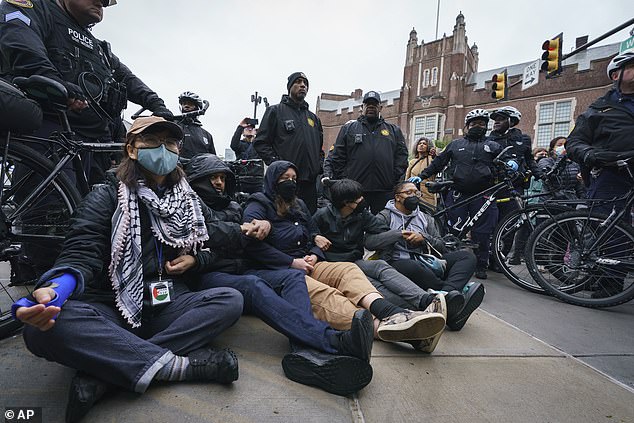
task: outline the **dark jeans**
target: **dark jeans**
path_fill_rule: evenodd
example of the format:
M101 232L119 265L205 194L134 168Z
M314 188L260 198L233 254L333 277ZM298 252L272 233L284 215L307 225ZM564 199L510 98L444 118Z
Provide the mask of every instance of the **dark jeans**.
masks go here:
M315 180L310 181L298 181L297 186L297 196L303 200L306 204L312 215L317 209L317 189Z
M187 292L177 295L175 299L138 328L133 329L127 324L118 310L109 305L72 300L65 303L52 329L43 332L31 326L26 326L23 335L27 347L33 354L61 364L93 375L102 380L129 390L142 393L146 390L154 376L174 355L186 355L192 351L204 347L218 335L236 322L242 313L243 299L239 292L230 288L215 288L197 292Z
M411 259L395 260L389 262L394 268L414 282L423 289L429 289L449 291L454 290L462 291L463 287L468 283L476 268L476 256L469 250L459 250L444 254L443 259L447 261L447 267L446 274L444 279L438 278L431 269L416 260Z
M634 183L629 176L626 171L620 171L612 169L602 169L598 176L591 178L590 186L587 192L587 198L592 199L611 199L616 197L620 197L626 194ZM618 211L623 209L626 201L622 200L615 203L598 203L594 205L594 211L606 214L610 214L614 205ZM627 212L624 217L626 223L631 224L631 215Z
M476 253L477 263L477 267L485 269L487 268L491 242L490 238L494 230L498 220L498 210L494 201L479 218L471 230L471 240L478 244L478 248ZM474 217L487 199L482 196L462 206L450 211L448 214L451 224L456 225L459 221L459 228L470 217ZM457 193L453 193L447 196L447 206L450 206L468 197L468 195L462 195Z
M301 343L328 353L333 353L337 351L331 346L330 338L339 332L331 328L326 323L314 318L306 285L304 272L296 269L286 269L282 270L253 270L243 275L236 275L219 272L205 273L201 278L200 286L204 289L215 287L230 287L239 291L244 296L244 312L257 316L274 329L288 337L292 341Z

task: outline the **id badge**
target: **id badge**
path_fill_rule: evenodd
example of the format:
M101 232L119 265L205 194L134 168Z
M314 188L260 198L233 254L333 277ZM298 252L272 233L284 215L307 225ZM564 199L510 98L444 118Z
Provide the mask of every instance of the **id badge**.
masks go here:
M152 307L167 304L173 301L174 297L173 281L169 279L164 280L160 280L151 281L147 282L148 292L149 290L150 304Z

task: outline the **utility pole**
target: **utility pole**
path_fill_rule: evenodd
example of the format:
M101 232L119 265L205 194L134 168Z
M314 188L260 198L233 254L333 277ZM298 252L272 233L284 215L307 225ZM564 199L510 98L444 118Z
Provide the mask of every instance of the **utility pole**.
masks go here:
M262 97L258 95L258 94L257 90L254 95L251 95L251 102L255 103L254 104L254 112L253 119L257 119L257 107L262 101Z

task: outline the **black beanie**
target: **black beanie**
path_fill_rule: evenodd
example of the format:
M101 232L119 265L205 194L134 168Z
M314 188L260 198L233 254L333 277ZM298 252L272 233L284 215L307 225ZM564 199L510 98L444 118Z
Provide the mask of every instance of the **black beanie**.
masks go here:
M287 91L290 91L291 86L292 86L296 79L300 78L300 77L305 79L307 87L308 87L308 79L304 73L302 72L293 72L288 78L287 87Z

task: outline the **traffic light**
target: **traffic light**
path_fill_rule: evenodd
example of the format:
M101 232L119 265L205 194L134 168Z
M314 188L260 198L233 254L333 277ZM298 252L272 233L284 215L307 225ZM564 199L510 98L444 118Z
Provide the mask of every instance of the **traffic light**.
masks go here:
M551 39L544 42L542 46L543 51L542 58L544 61L541 66L541 70L547 72L546 78L554 77L558 75L562 72L561 65L563 38L563 33L560 34Z
M501 100L505 99L508 95L508 83L507 70L505 69L502 73L498 73L493 75L492 80L492 90L491 97L497 100Z

